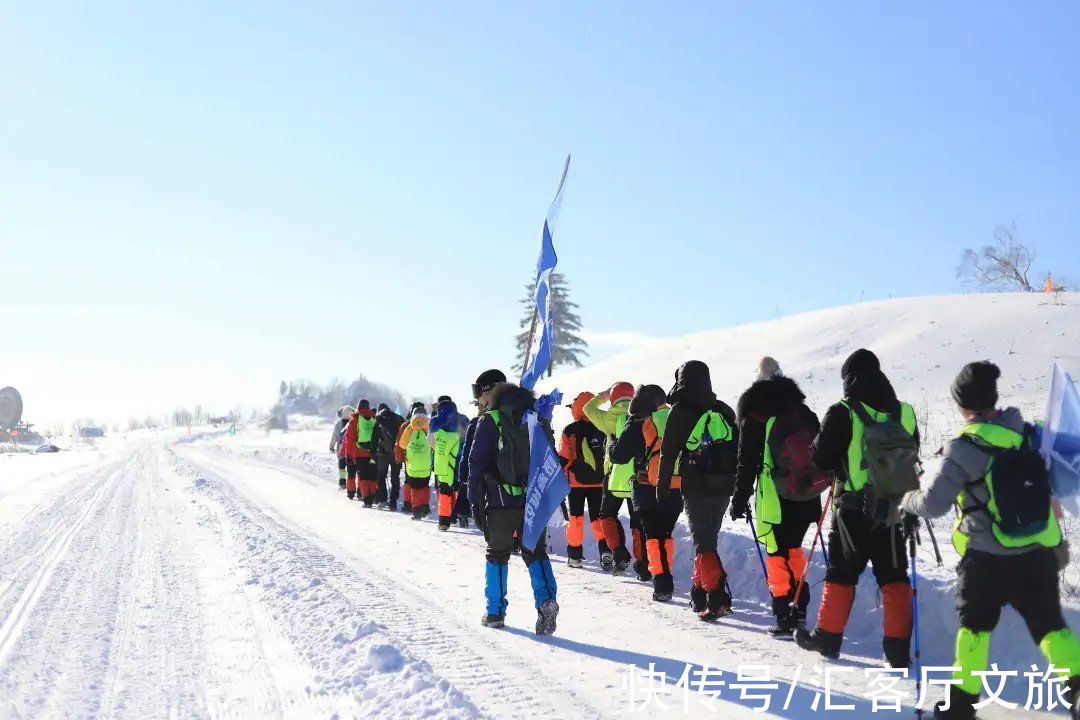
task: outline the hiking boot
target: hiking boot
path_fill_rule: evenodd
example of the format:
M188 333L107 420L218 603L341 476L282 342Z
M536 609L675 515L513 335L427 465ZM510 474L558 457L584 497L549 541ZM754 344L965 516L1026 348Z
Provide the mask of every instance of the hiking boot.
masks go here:
M771 627L767 629L767 633L771 636L777 638L791 638L795 631L797 625L796 620L798 610L790 606L782 610L776 611L776 623Z
M437 527L440 532L448 532L448 531L450 527L451 526L440 523Z
M638 579L643 582L650 582L652 579L652 574L648 568L648 563L644 560L639 560L634 563L634 570Z
M365 498L364 500L363 498L363 507L369 509L373 508L373 500L369 498Z
M802 629L795 631L794 638L797 645L802 649L816 652L829 659L838 659L843 636L816 628L812 632Z
M346 489L346 480L342 479L340 480L339 481L339 487L342 491Z
M654 591L652 595L652 599L657 602L669 602L672 598L672 593L659 591Z
M714 622L727 614L731 614L731 609L730 608L723 608L707 609L696 613L699 619L704 622Z
M402 502L401 512L407 514L412 513L412 509L411 504L407 502Z
M896 669L905 669L910 667L910 640L907 638L898 638L885 636L883 639L883 650L885 663L891 668Z
M707 609L707 594L703 588L694 586L691 589L689 594L690 598L690 606L693 611L700 614Z
M583 559L579 558L568 558L567 563L568 567L573 568L583 568L584 564Z
M351 501L352 500L354 499L355 495L355 493L350 491L351 492L347 492L347 499Z
M384 501L377 503L377 508L381 510L389 510L390 506L388 502Z
M481 622L482 626L490 628L500 628L504 627L504 615L497 615L485 614L482 618Z
M609 573L612 572L614 565L614 560L612 552L607 552L600 555L600 559L601 569L605 572Z
M614 562L611 572L614 576L619 576L624 575L630 564L628 560L617 559Z
M934 718L941 720L976 720L976 713L973 706L979 699L978 695L973 695L965 692L952 685L949 689L949 708L944 710L945 701L939 702L934 709Z
M548 599L541 604L538 610L538 617L536 622L535 631L537 635L545 636L553 634L556 629L556 620L559 610L558 603L552 599Z
M457 519L458 526L463 529L468 529L470 526L470 521L468 517L462 516Z

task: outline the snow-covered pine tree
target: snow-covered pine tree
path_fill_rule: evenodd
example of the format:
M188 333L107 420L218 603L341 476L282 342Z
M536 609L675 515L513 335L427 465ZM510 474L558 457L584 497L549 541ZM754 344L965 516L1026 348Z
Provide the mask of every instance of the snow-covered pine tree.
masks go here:
M587 342L578 334L582 328L582 323L577 311L579 305L569 299L569 291L564 276L560 273L552 273L550 281L552 303L551 308L554 329L552 360L548 370L549 377L554 369L561 366L582 367L582 357L588 355ZM539 341L540 333L538 321L534 316L533 284L529 282L526 286L526 293L521 302L524 311L520 325L521 331L516 337L516 359L514 367L517 373L523 372L527 360L528 346L534 320L537 320L537 326L533 338L533 350Z

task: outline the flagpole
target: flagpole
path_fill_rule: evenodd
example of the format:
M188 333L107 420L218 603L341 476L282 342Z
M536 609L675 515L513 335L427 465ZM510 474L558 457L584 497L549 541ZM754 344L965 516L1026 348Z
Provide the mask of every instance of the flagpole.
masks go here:
M526 349L522 362L521 379L523 379L525 374L528 370L531 353L531 349L534 339L538 315L538 310L534 301Z

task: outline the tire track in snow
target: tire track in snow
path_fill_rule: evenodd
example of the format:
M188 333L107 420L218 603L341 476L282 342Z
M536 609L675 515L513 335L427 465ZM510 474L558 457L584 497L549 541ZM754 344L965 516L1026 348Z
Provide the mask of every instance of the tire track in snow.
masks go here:
M28 616L32 612L60 562L65 557L75 536L93 513L115 471L107 470L98 481L93 489L87 491L90 497L73 521L66 529L56 534L53 528L65 518L62 514L49 528L44 535L51 539L40 555L42 564L30 577L25 589L15 602L14 606L0 627L0 666L2 666L21 634ZM78 502L71 502L68 506L74 506Z
M301 592L282 606L283 619L304 627L310 620L300 617L287 618L297 602L305 602L304 587L313 582L327 585L350 612L363 617L394 618L380 625L365 622L356 629L362 634L376 629L398 640L394 643L416 651L419 657L437 659L439 674L453 687L467 691L470 696L484 699L483 708L500 716L531 717L562 717L566 710L566 695L555 697L526 673L493 673L492 668L521 666L521 659L499 649L495 637L480 639L474 630L459 625L452 617L442 624L434 623L429 613L429 600L384 571L365 565L359 572L354 561L347 563L308 540L304 534L256 506L229 481L229 471L207 457L194 458L186 449L181 456L203 477L212 479L212 492L232 519L237 537L249 543L253 570L259 577L259 566L270 570L270 591ZM588 702L576 697L574 705L593 717L606 717L608 713L589 707ZM326 661L318 648L307 648L317 661ZM301 647L311 639L298 634L293 640ZM285 572L268 568L274 565L291 565Z

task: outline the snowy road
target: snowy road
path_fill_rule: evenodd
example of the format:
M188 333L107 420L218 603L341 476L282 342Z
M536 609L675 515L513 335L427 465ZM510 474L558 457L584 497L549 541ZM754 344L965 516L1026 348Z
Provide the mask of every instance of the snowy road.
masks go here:
M865 717L872 714L860 673L873 664L857 658L838 664L836 703L854 704L855 710L827 712L815 687L812 658L763 634L764 617L748 612L714 626L702 626L678 603L656 605L639 582L557 567L563 611L555 638L536 639L527 575L520 561L511 567L508 628L498 632L479 628L483 538L474 531L435 532L434 524L347 503L331 477L285 453L251 451L230 438L210 436L186 441L152 438L48 457L0 457L0 717L166 718L213 717L448 717L776 717ZM788 668L805 661L804 680L791 691L782 674L769 714L752 712L760 704L730 687L740 663ZM674 690L651 700L642 682L649 669L673 685L688 666L716 668L713 679L725 681L720 700Z

